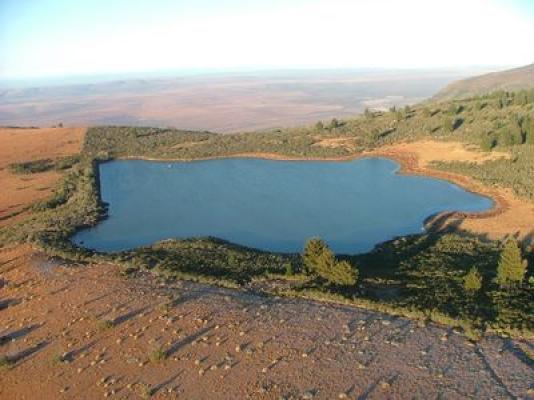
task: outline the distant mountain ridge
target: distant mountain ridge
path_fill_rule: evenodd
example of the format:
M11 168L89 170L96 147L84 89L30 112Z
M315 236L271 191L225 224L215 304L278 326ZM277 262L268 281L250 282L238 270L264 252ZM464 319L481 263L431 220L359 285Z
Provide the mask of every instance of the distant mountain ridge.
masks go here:
M450 84L440 91L433 99L442 101L445 100L458 99L485 94L498 90L515 91L523 89L527 89L534 88L534 63L526 66L503 71L495 72L482 75L454 82Z

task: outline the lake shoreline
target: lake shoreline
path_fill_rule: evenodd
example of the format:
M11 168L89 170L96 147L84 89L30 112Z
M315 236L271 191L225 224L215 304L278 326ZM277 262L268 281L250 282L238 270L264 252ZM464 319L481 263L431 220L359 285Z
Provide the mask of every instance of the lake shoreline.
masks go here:
M460 219L489 219L502 214L509 209L509 202L495 189L490 188L465 176L421 166L417 155L411 152L377 149L339 157L297 157L281 155L276 153L255 152L247 153L237 153L232 155L205 157L190 159L165 159L137 156L117 157L116 160L140 160L158 162L191 162L239 158L258 159L274 161L311 161L344 162L368 158L384 158L392 160L398 163L400 167L396 174L422 176L444 180L456 185L469 192L490 198L494 204L489 210L478 212L447 211L428 216L423 225L426 232L438 232L449 226L452 221Z

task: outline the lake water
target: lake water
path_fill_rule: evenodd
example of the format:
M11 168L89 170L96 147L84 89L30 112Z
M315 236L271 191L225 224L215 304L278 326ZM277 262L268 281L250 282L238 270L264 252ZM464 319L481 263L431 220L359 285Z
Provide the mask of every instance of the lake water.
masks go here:
M336 253L355 254L371 250L375 245L398 236L422 232L425 218L442 211L483 211L493 207L490 199L466 191L446 181L426 177L397 175L399 165L390 159L370 158L344 162L308 161L272 161L256 159L227 159L203 161L166 163L136 160L120 160L100 164L101 199L109 205L109 217L94 227L78 232L72 241L85 247L107 252L130 249L168 238L216 237L254 248L279 252L300 252L307 238L318 236L326 240Z

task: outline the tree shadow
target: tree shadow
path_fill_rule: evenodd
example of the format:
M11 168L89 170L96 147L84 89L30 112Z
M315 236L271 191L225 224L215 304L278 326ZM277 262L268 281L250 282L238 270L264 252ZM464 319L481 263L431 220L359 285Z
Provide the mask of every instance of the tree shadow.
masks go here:
M37 324L33 324L33 325L8 333L4 335L0 336L0 345L2 345L14 339L18 339L27 335L40 327L41 326Z
M21 300L19 299L2 299L4 300L0 300L0 310L3 310L9 307L17 305L21 303Z
M111 292L109 292L101 295L89 300L86 301L81 305L86 306L90 304L105 298L111 294Z
M13 355L8 356L9 362L14 365L13 368L15 368L24 362L30 359L47 346L49 342L45 340L38 343L37 344L19 352Z
M114 326L117 326L132 319L150 309L150 306L146 306L139 309L135 310L132 311L122 315L114 319L112 322Z
M51 295L55 295L68 290L71 286L72 285L66 285L58 289L52 291L47 294Z
M159 391L166 386L170 384L181 375L182 375L183 371L184 370L182 370L177 373L173 375L164 381L156 385L151 388L151 393L154 395Z
M518 359L531 368L534 368L534 361L530 355L524 350L520 347L516 345L515 345L509 340L507 340L504 345L504 349L513 355Z
M65 359L71 361L81 354L88 350L98 343L101 340L97 339L90 342L77 349L75 349L67 353L65 357L62 357Z
M177 341L170 346L166 351L166 356L169 357L176 353L178 351L185 346L191 343L207 333L214 328L211 326L203 329L183 339Z

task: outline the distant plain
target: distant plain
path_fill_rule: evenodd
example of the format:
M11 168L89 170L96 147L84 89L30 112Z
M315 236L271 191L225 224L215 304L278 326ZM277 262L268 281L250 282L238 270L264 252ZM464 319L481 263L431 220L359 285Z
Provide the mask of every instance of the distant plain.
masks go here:
M48 84L41 82L36 86L0 86L0 126L35 126L46 127L62 123L67 126L120 125L166 127L178 127L182 129L207 130L224 133L240 131L261 130L302 125L328 119L349 117L362 112L367 108L380 110L391 107L417 103L433 95L452 81L481 72L481 70L439 70L429 71L387 70L370 72L365 70L251 72L156 78L150 77L103 81L95 83Z

